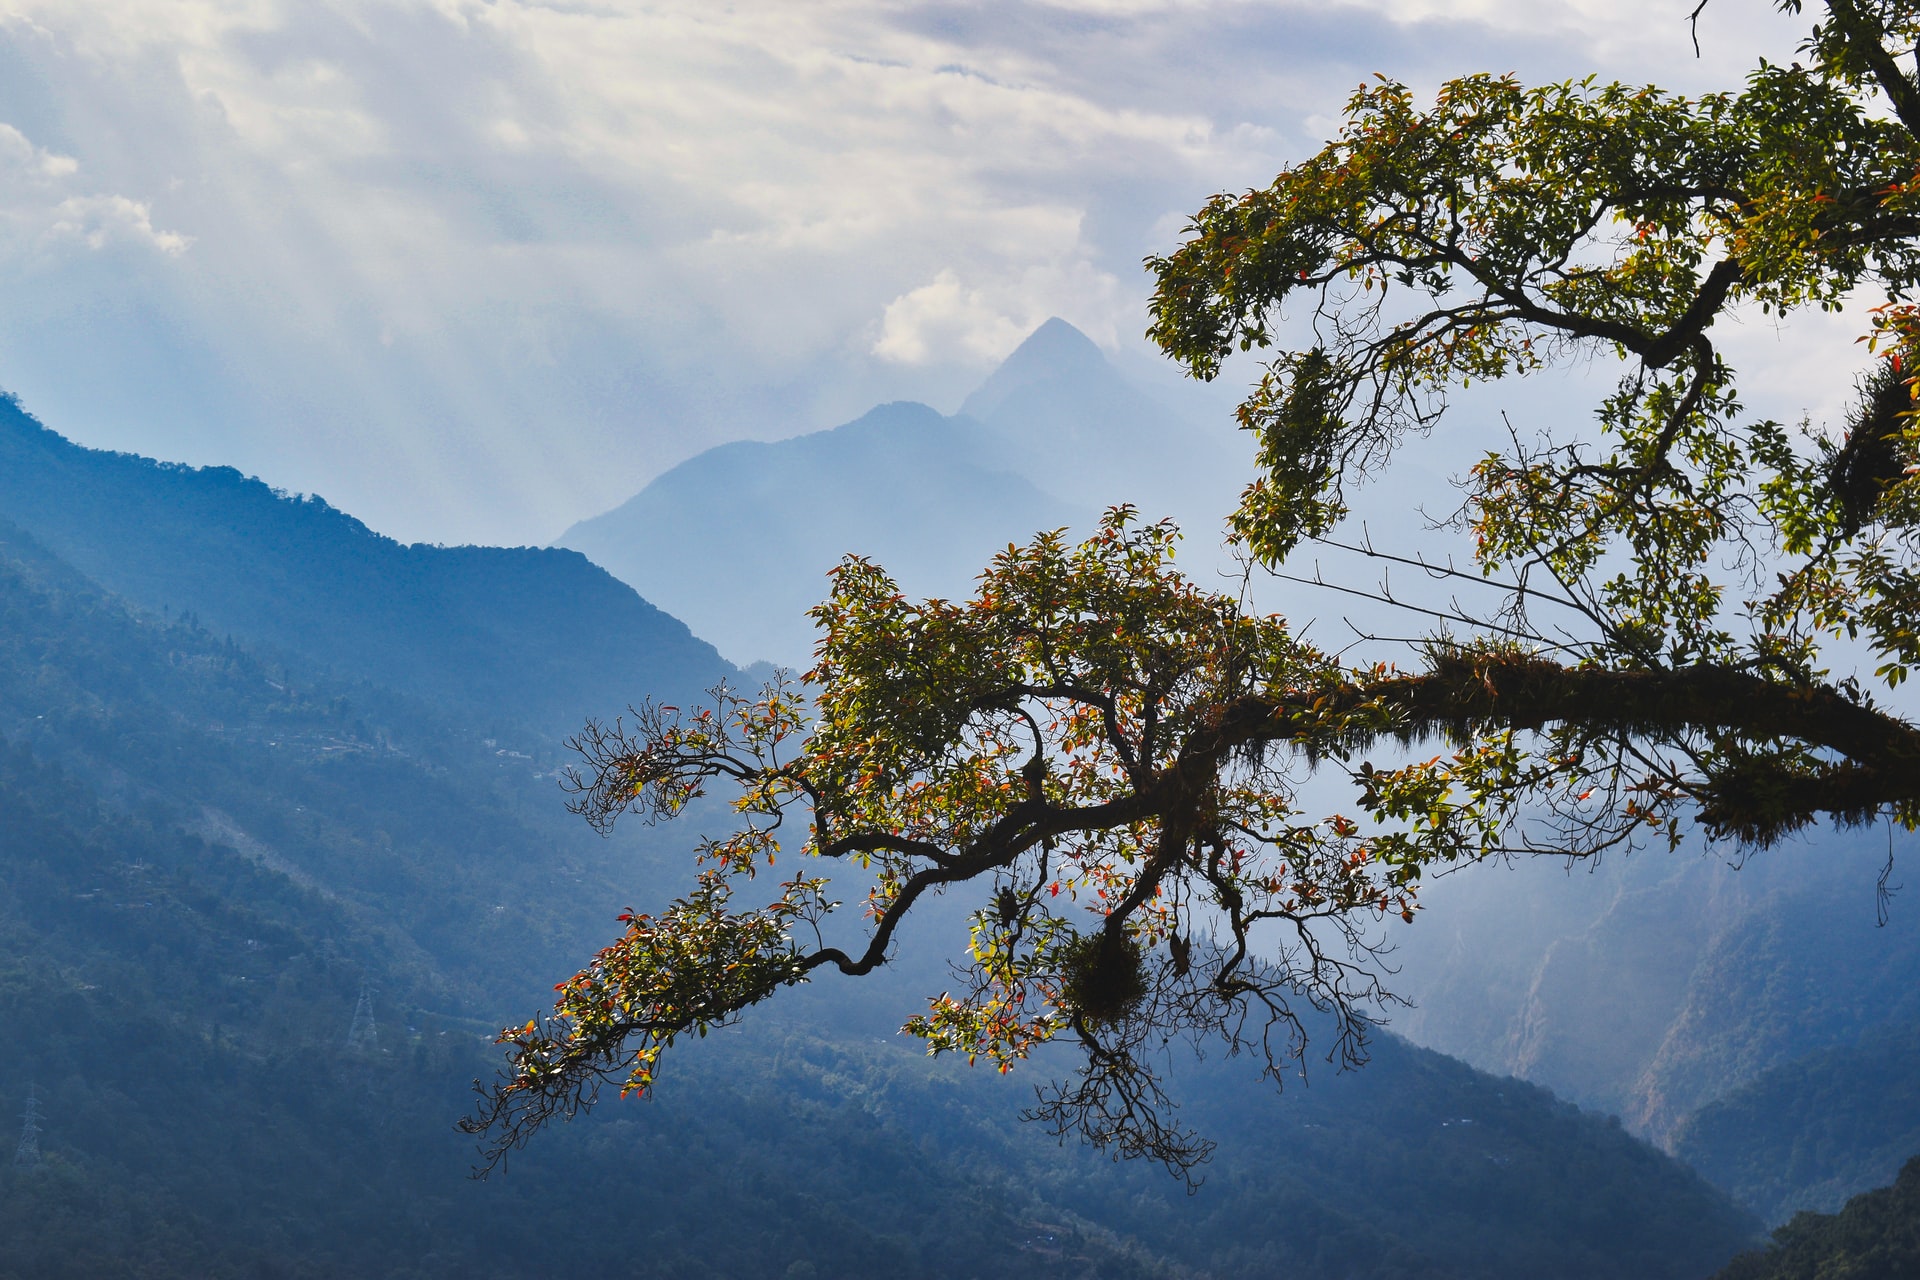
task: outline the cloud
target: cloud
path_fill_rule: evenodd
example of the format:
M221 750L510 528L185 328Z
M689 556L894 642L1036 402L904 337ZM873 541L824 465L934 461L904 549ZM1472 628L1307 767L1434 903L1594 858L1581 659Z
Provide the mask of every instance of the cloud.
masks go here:
M979 362L988 363L1004 356L1034 327L1030 315L1010 316L990 299L985 291L965 287L951 269L941 271L933 281L892 301L884 313L881 336L871 350L881 358L907 364L925 364L937 354L958 351Z
M192 242L191 237L153 228L149 204L119 195L66 197L54 208L47 234L50 239L76 239L91 249L99 250L114 242L128 242L150 246L167 255L176 256L186 251Z
M0 243L0 261L7 257L45 269L49 253L68 243L95 252L120 243L156 250L165 255L178 256L191 245L191 237L154 227L149 203L118 194L78 194L73 189L81 185L79 161L37 146L14 126L0 122L0 223L7 231Z
M287 488L321 491L388 532L429 539L538 540L626 497L657 472L713 442L832 426L884 398L956 402L988 363L1048 315L1062 314L1125 360L1145 362L1142 257L1167 250L1187 215L1215 191L1246 188L1319 145L1353 85L1378 70L1425 87L1467 69L1516 69L1535 79L1587 71L1736 81L1752 50L1710 5L1701 66L1664 0L1635 0L1631 19L1609 24L1596 0L1563 3L1213 0L837 0L611 5L528 0L0 0L0 212L0 382L59 427L94 443L255 470Z
M37 147L19 130L8 124L0 123L0 168L5 170L10 188L23 182L28 185L46 185L71 176L78 170L78 163L73 157L58 155Z
M1084 211L1072 207L1034 207L1002 209L993 221L975 227L974 253L963 267L941 266L929 281L900 294L885 305L870 352L883 361L912 367L947 361L977 371L1000 361L1048 317L1058 315L1076 324L1097 341L1114 345L1117 317L1130 311L1127 286L1093 259L1084 229Z

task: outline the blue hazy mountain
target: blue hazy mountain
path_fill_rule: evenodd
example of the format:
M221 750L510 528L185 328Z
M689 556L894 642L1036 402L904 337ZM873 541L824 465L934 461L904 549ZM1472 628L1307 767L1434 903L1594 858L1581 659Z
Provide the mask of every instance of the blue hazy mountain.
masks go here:
M688 622L738 661L767 660L804 668L815 636L806 611L828 594L827 572L849 551L878 560L918 596L963 594L995 551L1040 529L1083 521L1088 514L1046 493L1013 471L995 438L978 424L944 417L921 403L886 404L839 428L776 442L734 442L709 450L666 472L616 509L575 525L558 539Z
M1920 908L1898 896L1879 917L1875 889L1889 853L1883 833L1826 830L1748 856L1736 869L1722 851L1649 849L1571 870L1557 861L1472 867L1430 884L1419 926L1404 932L1396 988L1416 1003L1393 1020L1410 1038L1491 1071L1520 1075L1592 1108L1621 1115L1631 1129L1682 1156L1771 1222L1803 1209L1834 1210L1847 1196L1887 1181L1920 1147L1920 1089L1885 1087L1895 1072L1909 1071L1915 1026L1920 1026Z
M1120 375L1095 344L1067 322L1054 317L1038 328L963 402L958 415L986 426L1015 470L1045 490L1094 511L1123 502L1137 506L1144 518L1174 517L1193 543L1212 544L1252 470L1250 445L1224 413L1218 421L1192 416Z
M1905 1280L1920 1274L1920 1157L1905 1164L1892 1184L1856 1195L1835 1213L1804 1212L1775 1231L1767 1247L1741 1256L1711 1280Z
M555 544L578 550L690 625L736 661L761 660L806 666L815 636L804 612L827 594L826 572L851 552L887 567L910 595L963 597L996 551L1050 527L1088 528L1107 505L1133 501L1147 518L1176 516L1195 539L1211 539L1244 476L1232 431L1193 424L1121 376L1087 337L1057 318L1040 326L951 418L913 401L885 405L842 427L776 442L736 442L714 448L662 474L626 503L568 529Z
M1679 1156L1775 1225L1802 1211L1835 1212L1851 1197L1888 1183L1920 1149L1920 1075L1913 1068L1920 1055L1920 1021L1880 1026L1850 1041L1771 1068L1685 1119L1675 1133L1672 1146Z
M710 645L577 553L556 549L402 545L317 498L290 496L226 467L193 468L76 446L40 424L12 400L0 400L0 514L107 589L144 608L192 614L215 633L231 633L267 650L303 655L346 675L553 730L567 730L588 714L611 714L646 693L694 693L733 671Z
M1888 854L1884 835L1828 831L1751 855L1737 870L1708 850L1644 850L1570 873L1558 862L1470 868L1431 887L1421 929L1407 930L1399 953L1403 988L1419 1006L1395 1021L1412 1038L1490 1069L1522 1075L1592 1107L1618 1113L1636 1130L1663 1142L1688 1115L1777 1065L1855 1040L1878 1026L1920 1021L1920 909L1896 897L1882 926L1876 916L1876 881Z

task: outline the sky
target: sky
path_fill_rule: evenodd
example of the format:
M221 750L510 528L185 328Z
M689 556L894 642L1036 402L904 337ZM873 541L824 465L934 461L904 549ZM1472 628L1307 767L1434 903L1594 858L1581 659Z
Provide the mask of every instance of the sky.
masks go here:
M715 443L829 428L884 400L919 399L946 411L1047 316L1069 319L1136 376L1173 387L1174 375L1144 343L1145 256L1174 248L1186 217L1214 192L1256 186L1330 137L1351 89L1376 72L1428 91L1448 76L1493 69L1536 81L1592 74L1689 90L1734 87L1759 55L1788 56L1800 27L1763 0L1713 0L1700 19L1701 58L1688 39L1689 0L1273 0L1080 0L920 3L903 0L554 0L0 0L0 387L70 439L185 463L231 465L293 492L315 493L401 540L533 544L624 500L663 470ZM1747 399L1778 397L1790 415L1832 402L1846 320L1730 336L1758 373ZM1173 389L1222 414L1251 366L1208 388Z

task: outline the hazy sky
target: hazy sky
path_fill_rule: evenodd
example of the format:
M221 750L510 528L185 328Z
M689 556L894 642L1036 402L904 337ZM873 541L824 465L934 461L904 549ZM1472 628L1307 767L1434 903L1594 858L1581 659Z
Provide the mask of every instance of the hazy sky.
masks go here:
M0 382L53 428L85 443L196 463L229 463L293 491L316 492L398 538L542 543L710 443L829 427L884 399L916 398L946 410L1031 328L1057 313L1145 372L1142 256L1171 247L1186 215L1214 190L1246 188L1318 147L1354 84L1378 71L1424 86L1469 70L1511 70L1535 80L1595 72L1689 89L1731 86L1759 52L1785 53L1802 23L1775 17L1768 0L1714 0L1700 24L1705 59L1694 60L1684 20L1692 0L1387 0L1358 4L1121 0L949 4L850 0L534 3L529 0L0 0ZM1761 361L1774 389L1806 406L1804 343Z

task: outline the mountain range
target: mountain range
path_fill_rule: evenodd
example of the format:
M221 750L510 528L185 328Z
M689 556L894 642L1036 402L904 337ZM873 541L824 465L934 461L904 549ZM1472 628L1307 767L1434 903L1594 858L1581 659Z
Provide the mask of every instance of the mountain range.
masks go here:
M949 417L914 401L884 405L841 427L775 442L738 441L711 449L664 473L621 506L570 527L554 544L579 551L691 626L736 661L765 660L804 670L816 638L805 611L828 594L827 572L847 554L859 554L884 566L910 595L962 597L996 551L1051 527L1089 528L1105 507L1128 501L1147 519L1176 518L1195 544L1213 544L1246 476L1248 451L1235 431L1190 418L1124 378L1089 339L1064 321L1053 318L1036 330Z
M886 1034L943 979L937 943L863 984L820 984L684 1064L655 1107L605 1111L522 1158L533 1178L470 1195L458 1177L467 1154L446 1130L466 1080L489 1069L486 1027L522 1017L608 933L614 912L685 885L684 835L646 829L601 842L565 817L553 786L568 729L645 696L681 699L707 683L750 678L681 622L573 549L402 547L331 507L219 468L195 469L74 446L9 402L0 412L0 1014L33 1048L0 1083L9 1112L40 1086L55 1178L17 1183L0 1235L103 1212L122 1224L87 1255L16 1274L109 1274L131 1256L215 1259L197 1274L350 1272L404 1257L403 1275L530 1274L531 1223L565 1199L618 1217L623 1196L646 1195L662 1215L648 1236L668 1275L808 1264L848 1274L950 1274L933 1242L943 1234L1014 1268L1058 1255L1087 1275L1267 1275L1280 1262L1307 1275L1700 1275L1752 1238L1757 1222L1641 1138L1681 1155L1769 1223L1888 1181L1920 1131L1920 1096L1901 1086L1919 1023L1920 931L1899 907L1876 929L1871 888L1886 851L1832 835L1728 869L1715 858L1637 854L1574 877L1486 867L1445 879L1401 949L1396 986L1418 1003L1381 1039L1372 1066L1273 1098L1219 1063L1187 1073L1195 1119L1225 1140L1197 1219L1161 1175L1035 1144L999 1083L925 1062ZM900 403L815 437L717 449L668 474L623 509L723 534L742 572L705 578L762 592L765 621L809 598L765 563L832 560L870 535L908 581L965 583L988 539L1088 518L1102 489L1155 512L1231 500L1230 444L1193 434L1118 378L1090 342L1057 323L1036 334L952 417ZM749 536L715 517L712 502L747 476L766 489ZM800 477L817 493L873 492L826 523L781 502ZM757 1229L702 1206L745 1182L769 1197ZM356 997L372 993L384 1038L372 1053L346 1045ZM612 1265L619 1248L592 1238L571 1243L570 1265ZM1102 423L1128 423L1124 450L1098 453ZM978 1208L963 1219L916 1216L957 1198ZM1389 1225L1363 1207L1380 1197L1398 1206ZM377 1133L406 1133L405 1154L380 1146ZM938 501L954 524L921 527ZM1265 1205L1293 1205L1281 1231Z
M622 906L663 901L686 884L685 833L642 828L602 842L561 811L553 774L565 757L533 717L566 696L569 667L541 659L573 627L647 618L679 653L719 662L634 595L565 553L442 554L383 542L331 508L235 478L87 451L17 421L13 448L74 500L57 505L10 482L0 511L0 1013L13 1047L0 1074L0 1115L36 1108L39 1161L0 1171L0 1277L529 1276L593 1269L657 1276L1062 1274L1084 1276L1628 1277L1701 1275L1754 1239L1758 1223L1685 1168L1602 1117L1388 1036L1361 1072L1318 1071L1276 1098L1234 1060L1193 1066L1174 1080L1221 1148L1197 1201L1156 1169L1114 1163L1015 1122L1025 1084L924 1057L885 1033L941 979L939 945L865 983L817 984L740 1028L688 1047L649 1105L615 1103L545 1136L486 1184L465 1179L472 1150L449 1126L496 1057L489 1028L522 1018L611 931ZM701 673L640 652L615 673L635 698ZM503 670L514 660L548 682L542 690L475 693L457 672ZM143 511L155 526L145 574L108 561ZM525 615L553 582L584 581L597 593ZM142 594L114 590L59 550L73 548ZM476 615L460 644L447 643L452 599ZM424 651L382 673L379 655L411 642ZM326 635L299 630L329 608ZM277 573L284 591L251 599Z
M0 399L0 515L28 530L41 545L114 594L148 611L190 614L215 633L243 637L258 653L306 658L331 673L558 734L577 728L585 715L614 715L642 690L687 697L737 673L711 645L578 553L557 549L402 545L314 496L290 496L226 467L193 468L76 446L43 426L14 401Z

